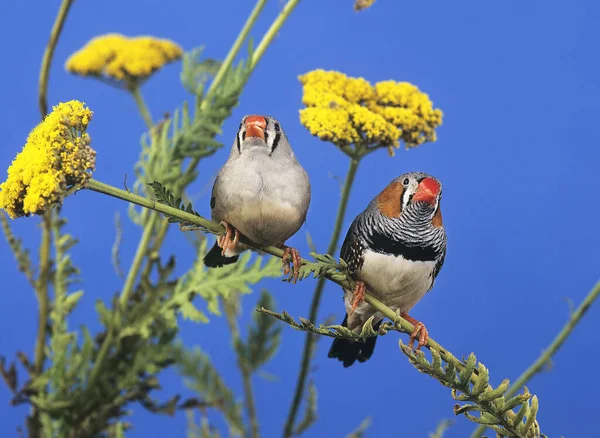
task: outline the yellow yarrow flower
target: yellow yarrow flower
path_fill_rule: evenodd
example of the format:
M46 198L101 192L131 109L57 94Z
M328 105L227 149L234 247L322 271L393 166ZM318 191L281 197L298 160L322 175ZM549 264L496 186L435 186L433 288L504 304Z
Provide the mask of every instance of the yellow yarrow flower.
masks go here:
M352 78L335 71L315 70L298 77L303 86L303 102L307 107L299 112L301 123L314 135L324 140L331 141L340 146L344 146L360 142L367 147L387 147L393 156L393 147L397 148L401 139L407 148L415 147L425 142L437 140L435 129L442 124L442 111L434 108L427 94L423 93L415 86L407 82L384 81L377 83L373 86L363 78Z
M108 34L94 38L81 49L73 54L67 61L65 66L66 70L72 73L84 76L104 76L118 81L133 82L144 79L167 64L181 58L183 52L180 46L169 40L145 36L131 38L118 34Z
M350 114L346 109L338 108L309 107L300 112L300 118L301 122L313 135L317 136L323 140L330 141L340 146L350 144L360 140L360 136L357 130L353 126L350 120Z
M0 208L5 210L12 219L31 214L41 214L48 210L53 204L62 202L69 187L87 182L95 168L95 152L90 146L91 140L86 131L93 113L79 101L73 100L53 107L53 111L38 125L32 130L22 151L16 156L8 170L8 177L0 186Z

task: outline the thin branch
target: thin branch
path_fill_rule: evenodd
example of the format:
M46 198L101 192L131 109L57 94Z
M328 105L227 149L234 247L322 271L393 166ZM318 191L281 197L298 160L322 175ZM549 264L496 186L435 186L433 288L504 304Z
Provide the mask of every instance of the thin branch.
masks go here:
M128 300L135 286L136 280L144 259L147 253L147 249L154 233L155 225L158 218L156 214L150 214L148 221L145 225L143 233L136 250L132 264L128 272L120 297L120 302L122 307L125 308Z
M308 376L314 343L316 342L317 336L312 333L307 333L305 340L300 370L296 385L293 399L284 428L284 437L291 437L304 393L306 388L306 383ZM350 164L342 190L341 196L334 227L327 251L327 255L335 253L340 236L350 193L359 164L359 160L351 159ZM319 307L325 284L325 278L321 276L318 280L313 296L309 315L308 319L313 322L317 320Z
M564 343L590 307L600 295L600 282L599 280L575 311L571 313L570 317L559 333L547 348L534 363L523 372L513 383L504 396L507 398L514 396L519 390L523 386L537 374L541 372L546 365L556 353ZM485 426L481 425L472 433L471 438L480 438L486 430Z
M141 92L139 84L135 84L128 88L133 97L135 101L139 111L148 129L151 130L154 125L152 117L148 107L145 101Z
M251 61L251 67L254 68L264 54L267 48L272 42L291 13L299 3L301 0L289 0L285 5L276 19L271 25L263 37L253 54Z
M32 287L35 291L36 285L35 275L29 255L29 251L23 248L21 240L16 237L13 233L9 223L7 214L4 212L0 212L0 223L4 236L18 263L19 270L24 273L25 276Z
M225 75L230 68L235 58L239 52L243 44L257 20L260 13L268 0L258 0L233 44L226 57L216 74L200 107L203 111L210 105L212 96L222 81ZM252 69L254 66L253 62Z
M52 28L49 40L46 47L43 57L39 77L38 101L42 120L48 112L47 95L48 82L51 63L53 58L54 52L57 44L69 11L74 1L75 0L63 0Z
M239 295L236 294L228 300L223 299L223 307L225 312L228 325L231 333L233 348L237 355L237 362L242 377L244 392L244 401L246 409L250 422L250 436L253 438L260 438L258 421L253 392L252 386L251 373L240 354L236 346L241 340L237 318L236 305L235 301L239 300Z
M36 283L36 294L38 301L39 308L38 317L38 331L37 335L34 359L34 370L37 375L42 373L45 359L44 350L46 339L46 328L48 317L49 306L48 299L48 288L51 264L50 252L51 250L51 225L53 212L49 211L43 215L42 230L42 238L40 248L40 273Z

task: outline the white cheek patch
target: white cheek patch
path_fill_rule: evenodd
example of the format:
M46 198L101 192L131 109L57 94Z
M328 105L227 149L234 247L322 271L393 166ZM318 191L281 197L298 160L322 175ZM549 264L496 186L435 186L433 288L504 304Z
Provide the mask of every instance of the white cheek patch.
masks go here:
M239 153L241 154L241 149L243 133L246 131L241 129L238 131L237 138L237 148Z
M411 181L407 187L406 186L402 194L402 207L403 211L406 208L411 197L416 191L418 185L415 181Z

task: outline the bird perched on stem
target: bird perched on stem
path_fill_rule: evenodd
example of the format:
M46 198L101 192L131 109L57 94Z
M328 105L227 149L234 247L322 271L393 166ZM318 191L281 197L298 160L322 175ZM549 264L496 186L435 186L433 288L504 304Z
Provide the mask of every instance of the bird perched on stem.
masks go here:
M418 336L418 349L427 344L429 334L424 324L409 316L407 312L431 289L444 261L446 250L446 234L443 226L440 205L442 186L437 179L424 173L411 172L394 179L353 222L344 241L340 256L347 264L350 275L356 280L355 291L346 290L344 298L347 314L342 324L359 333L364 323L370 316L375 315L374 326L377 331L384 317L363 300L366 291L391 308L400 312L402 317L415 326L408 345L413 348L415 340ZM363 362L371 357L377 337L370 337L364 343L340 338L335 338L329 352L329 357L340 359L346 368L356 361Z
M287 276L290 272L290 262L293 263L292 277L296 282L301 258L299 252L295 249L284 245L285 241L296 233L305 221L311 197L310 185L307 173L296 159L289 142L278 121L269 116L249 115L242 119L228 159L218 174L212 190L211 203L212 219L221 223L226 229L226 234L220 237L204 259L206 267L217 267L236 262L240 253L249 248L239 241L240 233L258 246L278 246L284 250L283 258L284 272Z

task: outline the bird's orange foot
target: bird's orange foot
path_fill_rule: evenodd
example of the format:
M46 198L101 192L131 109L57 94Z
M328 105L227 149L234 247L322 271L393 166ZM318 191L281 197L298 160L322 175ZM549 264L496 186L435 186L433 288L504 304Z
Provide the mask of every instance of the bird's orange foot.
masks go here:
M239 237L240 235L239 231L225 221L221 221L220 224L224 226L226 230L225 235L217 237L217 242L218 246L222 249L221 254L224 257L227 250L231 251L235 250L239 241Z
M301 264L301 257L299 252L295 248L284 246L284 252L282 257L283 269L284 275L289 275L292 271L292 275L291 277L294 284L298 281L299 271ZM293 272L290 265L293 264Z
M410 336L409 347L411 350L416 351L420 350L422 347L426 345L429 339L428 331L423 323L413 318L406 313L402 313L401 316L409 322L414 325L414 329ZM414 348L415 340L418 336L419 341L415 350Z
M353 298L352 307L350 311L349 315L352 315L360 303L364 301L365 291L365 285L363 281L357 281L353 293Z

